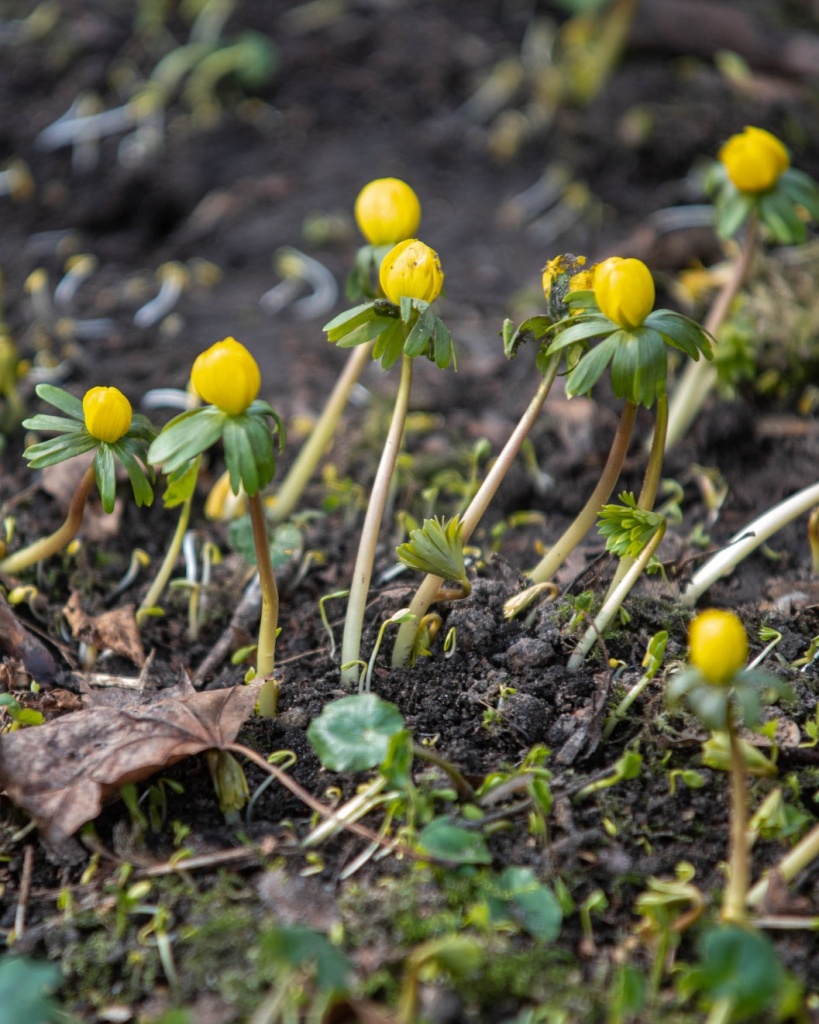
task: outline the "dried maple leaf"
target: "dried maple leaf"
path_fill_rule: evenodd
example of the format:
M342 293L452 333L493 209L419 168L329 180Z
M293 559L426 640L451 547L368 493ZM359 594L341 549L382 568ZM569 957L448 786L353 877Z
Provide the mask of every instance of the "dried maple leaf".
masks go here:
M127 658L139 667L145 664L145 655L135 617L134 604L129 604L112 610L97 616L91 616L83 609L79 592L74 591L62 611L71 628L73 636L90 646L100 649L108 649Z
M105 801L115 797L124 783L141 780L186 757L233 743L241 726L253 711L261 684L255 684L161 700L152 704L128 708L97 707L65 716L45 725L0 736L0 784L14 804L26 810L34 819L46 839L57 846L99 813Z

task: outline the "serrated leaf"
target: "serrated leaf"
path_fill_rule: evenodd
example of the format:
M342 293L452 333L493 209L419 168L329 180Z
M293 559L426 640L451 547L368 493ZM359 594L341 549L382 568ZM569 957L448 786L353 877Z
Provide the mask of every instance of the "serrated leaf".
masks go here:
M396 706L371 693L363 693L345 697L327 704L319 716L312 721L307 731L308 738L324 767L334 771L362 771L379 765L386 757L391 738L404 728L404 719Z
M435 518L424 520L422 528L411 531L409 541L399 546L396 550L397 558L405 565L415 570L466 584L467 580L463 552L463 526L458 515L449 520Z
M321 328L328 336L328 341L334 342L377 315L372 302L367 302L340 313Z

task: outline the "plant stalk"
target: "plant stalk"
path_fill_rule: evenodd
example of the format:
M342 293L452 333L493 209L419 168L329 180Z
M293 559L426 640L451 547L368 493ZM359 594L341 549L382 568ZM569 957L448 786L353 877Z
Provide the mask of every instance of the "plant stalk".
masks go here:
M765 877L754 886L748 894L746 901L748 906L755 907L761 903L767 894L770 875L774 872L786 883L791 881L805 868L819 857L819 824L809 832L767 873Z
M717 371L712 361L701 358L695 362L689 362L676 387L671 401L667 441L668 448L679 442L688 431L717 379ZM716 335L723 324L737 295L748 277L756 250L759 233L757 214L751 213L740 253L734 265L733 273L716 297L704 325L705 329L712 335Z
M274 668L276 636L278 627L279 599L277 586L271 561L263 503L259 492L248 497L250 514L262 600L262 606L257 649L256 676L261 677L269 676Z
M95 482L95 474L93 464L87 468L79 482L71 500L67 516L61 527L49 536L38 540L0 561L0 573L14 575L63 549L73 538L81 528L85 508L90 491Z
M466 544L480 521L517 455L524 440L531 430L555 380L561 357L557 356L552 359L534 396L464 513L462 520L462 542ZM408 664L419 625L430 606L435 600L444 581L442 577L428 574L421 583L408 608L414 617L400 626L392 653L392 667L398 667Z
M592 527L603 505L607 501L615 487L627 452L637 412L637 404L627 401L624 406L609 454L597 485L584 507L569 527L529 574L533 583L548 582L555 574Z
M275 494L275 499L268 513L275 524L286 520L293 512L334 434L353 387L370 358L373 343L359 345L351 352L319 418Z
M724 922L741 924L745 919L745 906L748 893L749 879L748 821L747 806L748 799L745 762L729 705L727 712L727 730L731 754L730 784L731 802L729 867L729 881L723 897L721 917Z
M571 656L567 666L570 671L576 671L581 667L586 656L600 636L609 625L617 611L644 570L663 538L667 523L663 520L640 554L635 560L615 590L608 595L596 617Z
M362 531L352 579L342 640L341 663L342 667L341 678L343 685L351 687L359 682L361 637L378 536L394 469L401 444L409 403L413 366L412 357L402 356L401 377L390 426L373 485Z
M136 613L137 626L141 626L148 614L150 609L156 607L167 584L172 574L183 543L183 539L188 526L193 500L193 493L183 502L175 531L161 565Z
M656 415L651 447L643 483L637 504L640 509L647 511L653 510L662 476L662 469L666 447L666 437L669 411L668 394L664 391L657 399ZM626 557L620 560L607 592L607 597L615 590L633 564L634 558Z
M705 591L716 581L729 573L746 557L775 533L799 516L807 512L819 502L819 481L797 492L759 516L733 536L722 549L706 562L693 576L680 598L682 606L693 607Z

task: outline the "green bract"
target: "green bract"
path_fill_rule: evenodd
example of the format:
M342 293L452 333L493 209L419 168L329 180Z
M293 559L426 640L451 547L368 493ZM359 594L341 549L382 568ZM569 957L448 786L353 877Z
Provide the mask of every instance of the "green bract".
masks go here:
M402 563L412 569L442 577L443 579L457 581L468 588L469 584L465 571L463 548L463 525L457 515L449 521L437 518L425 520L421 529L411 530L409 541L399 546L396 551L397 556Z
M34 444L25 450L24 455L33 469L44 468L96 449L93 465L96 483L105 511L111 513L114 507L116 486L116 461L119 460L127 472L137 505L151 505L153 498L152 486L146 474L148 445L156 435L156 430L145 416L137 414L132 417L130 428L116 442L106 442L92 436L86 428L82 401L67 392L50 384L39 384L36 389L37 396L66 415L38 414L24 421L23 425L27 430L52 432L60 436Z
M740 191L731 180L724 164L718 161L710 169L705 180L706 192L713 198L717 232L721 238L729 238L735 235L752 212L756 211L760 221L769 231L775 240L783 244L803 244L807 239L806 221L798 210L804 209L814 221L819 221L819 185L805 172L792 168L783 171L769 190L761 192Z
M383 298L359 305L338 315L323 327L330 341L342 348L351 348L374 340L373 358L381 361L383 369L388 369L404 355L411 357L424 355L443 369L455 360L451 335L443 321L430 311L430 303L423 300L404 297L398 306Z
M285 440L284 426L279 416L267 402L255 399L243 413L234 416L211 405L185 412L170 421L152 444L148 452L148 461L169 474L180 469L218 441L222 441L232 491L237 495L242 485L249 496L253 496L272 480L275 470L275 456L272 432L266 418L272 418L280 452Z
M728 712L729 705L737 720L751 728L758 724L762 707L780 698L788 698L793 695L790 687L779 677L763 671L747 669L738 672L729 683L716 685L707 679L700 670L694 667L690 667L670 677L665 698L672 707L684 700L707 729L718 731L727 729L729 717Z
M711 336L695 321L677 312L665 309L656 310L649 314L638 328L626 329L601 313L595 304L593 292L581 291L570 294L569 306L578 312L559 321L549 329L558 334L548 347L547 355L575 346L586 347L590 341L598 340L598 344L580 356L567 376L566 389L568 395L586 394L597 382L610 362L613 392L617 397L651 408L658 396L665 392L667 365L666 345L681 351L697 361L702 353L707 359L712 359Z
M606 550L620 558L636 558L663 524L663 516L655 512L639 508L634 495L628 492L624 492L619 495L621 505L611 504L603 506L599 515L598 531L606 540Z

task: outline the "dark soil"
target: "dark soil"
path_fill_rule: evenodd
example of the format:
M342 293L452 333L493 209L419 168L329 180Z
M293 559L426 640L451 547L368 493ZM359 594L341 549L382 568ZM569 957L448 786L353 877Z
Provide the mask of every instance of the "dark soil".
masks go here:
M56 27L40 39L19 38L0 24L0 162L22 158L33 173L34 193L24 202L0 197L4 318L23 358L76 395L97 384L117 385L136 403L153 387L185 388L193 357L227 334L250 346L262 366L263 393L291 428L279 475L297 453L300 422L317 415L346 355L325 342L321 327L345 302L304 321L290 307L270 318L257 300L279 280L272 259L281 246L294 246L320 261L343 283L359 243L350 212L358 189L371 178L392 175L412 183L424 207L421 236L440 253L447 279L440 309L458 347L458 373L419 366L411 403L420 416L409 430L394 506L422 519L425 488L439 486L435 514L452 515L460 497L439 475L453 466L468 476L470 450L483 437L498 451L535 390L533 352L506 362L499 333L504 317L518 322L539 309L540 267L560 251L640 256L654 268L664 304L675 305L674 273L721 254L709 228L660 233L655 211L702 201L690 172L747 122L770 128L789 143L801 168L819 178L817 83L790 53L818 44L816 5L645 0L620 63L599 95L586 106L565 104L502 159L497 153L501 110L476 116L474 93L497 64L531 46L536 19L566 17L552 5L515 2L349 3L333 18L328 6L240 0L224 29L230 38L252 28L276 41L279 67L252 99L227 80L214 123L202 124L180 97L172 103L162 149L136 167L118 161L119 134L102 141L95 165L77 172L69 150L44 151L36 137L85 92L112 109L127 97L125 72L146 76L188 25L175 9L157 35L136 32L130 4L64 0ZM444 630L458 627L454 657L436 650L412 669L392 670L379 658L371 689L399 707L414 737L460 767L471 781L517 765L539 743L549 748L555 806L545 843L528 834L525 812L489 837L495 868L525 864L551 885L559 878L577 905L599 888L608 902L594 917L594 950L569 915L549 963L568 965L548 997L516 937L497 954L521 969L518 983L487 967L479 985L431 984L423 1012L433 1021L511 1021L528 1006L549 1004L602 1021L613 964L648 962L634 937L634 901L649 876L672 876L679 861L689 861L715 914L724 880L728 816L726 775L701 766L697 724L666 712L657 683L608 742L599 735L605 704L638 678L647 642L662 627L671 631L665 666L684 660L686 616L673 600L703 552L690 538L701 525L713 550L759 512L811 482L819 437L810 397L819 364L816 343L794 352L780 346L773 314L755 378L742 382L734 399L712 399L690 435L668 455L664 474L683 485L682 514L660 551L671 578L646 582L628 604L632 621L605 638L610 667L598 653L575 675L564 668L576 640L565 630L577 592L604 589L614 567L593 537L559 578L564 593L527 620L506 621L501 610L545 545L559 535L594 487L616 424L618 405L602 386L593 401L552 396L530 440L549 489L519 461L477 534L473 594L444 611ZM18 952L63 961L65 1005L82 1021L154 1020L170 1005L188 1006L195 1021L242 1021L266 989L248 964L250 994L231 996L236 949L276 923L342 924L361 990L385 1007L394 997L403 959L419 943L466 926L452 909L465 874L432 872L406 889L407 862L372 861L347 883L339 877L364 846L354 835L330 841L313 861L296 844L310 827L310 810L280 786L267 788L247 825L225 826L202 756L169 770L185 794L170 794L167 818L191 829L184 843L197 855L276 838L287 882L266 899L277 876L259 863L217 881L212 871L163 896L173 908L179 991L170 992L153 948L137 945L134 926L102 950L105 890L124 860L143 867L173 854L170 830L140 835L120 802L96 822L101 865L91 880L82 879L90 853L66 867L31 834L12 841L27 819L7 802L0 803L2 930L14 927L26 843L34 846L34 870ZM316 479L302 504L325 514L304 519L304 552L318 552L306 572L284 570L278 663L283 677L279 718L249 722L240 738L260 752L294 751L293 777L319 799L351 795L363 779L324 772L306 737L306 726L342 689L318 610L318 599L348 585L361 507L333 506L327 483ZM706 602L738 611L758 653L760 624L783 632L774 667L795 685L796 703L777 711L802 730L779 754L780 780L789 801L815 823L816 747L799 746L817 712L817 673L790 668L819 632L819 602L803 520L791 525L710 592ZM61 626L61 607L76 588L89 612L100 613L138 546L158 563L177 521L172 510L134 508L123 486L119 528L37 573L39 619L20 609L20 619L46 639L59 667L49 694L76 689L80 652ZM199 640L185 638L185 599L176 591L142 633L158 684L196 670L226 627L245 577L240 557L231 553L216 571ZM326 462L365 489L373 474L396 377L373 364ZM19 456L26 440L18 427L6 436L0 494L20 545L57 527L64 513ZM78 292L73 316L114 321L100 338L77 339L38 317L24 282L39 267L56 283L68 257L93 253L100 266ZM140 330L133 315L156 291L155 271L168 260L218 267L217 278L194 283L162 325ZM566 204L515 219L520 195L557 167L589 192L582 210ZM819 947L808 930L776 936L777 953L816 1001ZM368 616L367 652L383 619L407 603L418 580L406 573L377 584ZM582 801L575 797L585 783L606 774L629 745L644 757L640 776ZM220 949L198 896L232 887L235 913ZM222 466L217 456L203 477L193 528L229 552L226 526L205 520L201 504ZM736 82L718 70L715 54L727 48L722 17L751 74ZM502 107L511 124L537 102L537 79L530 72ZM819 877L806 871L791 894L800 914L818 913ZM385 522L375 578L392 567L401 529L395 514ZM709 517L701 467L718 472L728 492L718 514ZM782 855L787 843L773 838L754 847L754 878ZM646 459L635 443L618 489L638 490ZM246 668L222 663L201 683L214 688L240 683ZM669 770L696 767L705 785L669 793ZM521 509L543 513L541 525L499 527ZM98 670L134 676L133 665L108 657ZM73 919L56 902L63 889L83 912ZM20 381L30 409L40 410L31 375ZM148 585L144 575L118 602L139 601ZM788 272L772 253L768 272L787 285ZM775 783L752 781L754 808ZM9 0L6 18L25 17L29 5ZM10 651L6 676L28 685ZM327 606L338 638L342 603ZM694 960L694 940L686 936L681 957ZM638 431L647 438L652 418L643 412ZM685 31L672 20L689 6ZM264 778L250 766L251 791ZM132 1016L104 1015L118 1005Z

